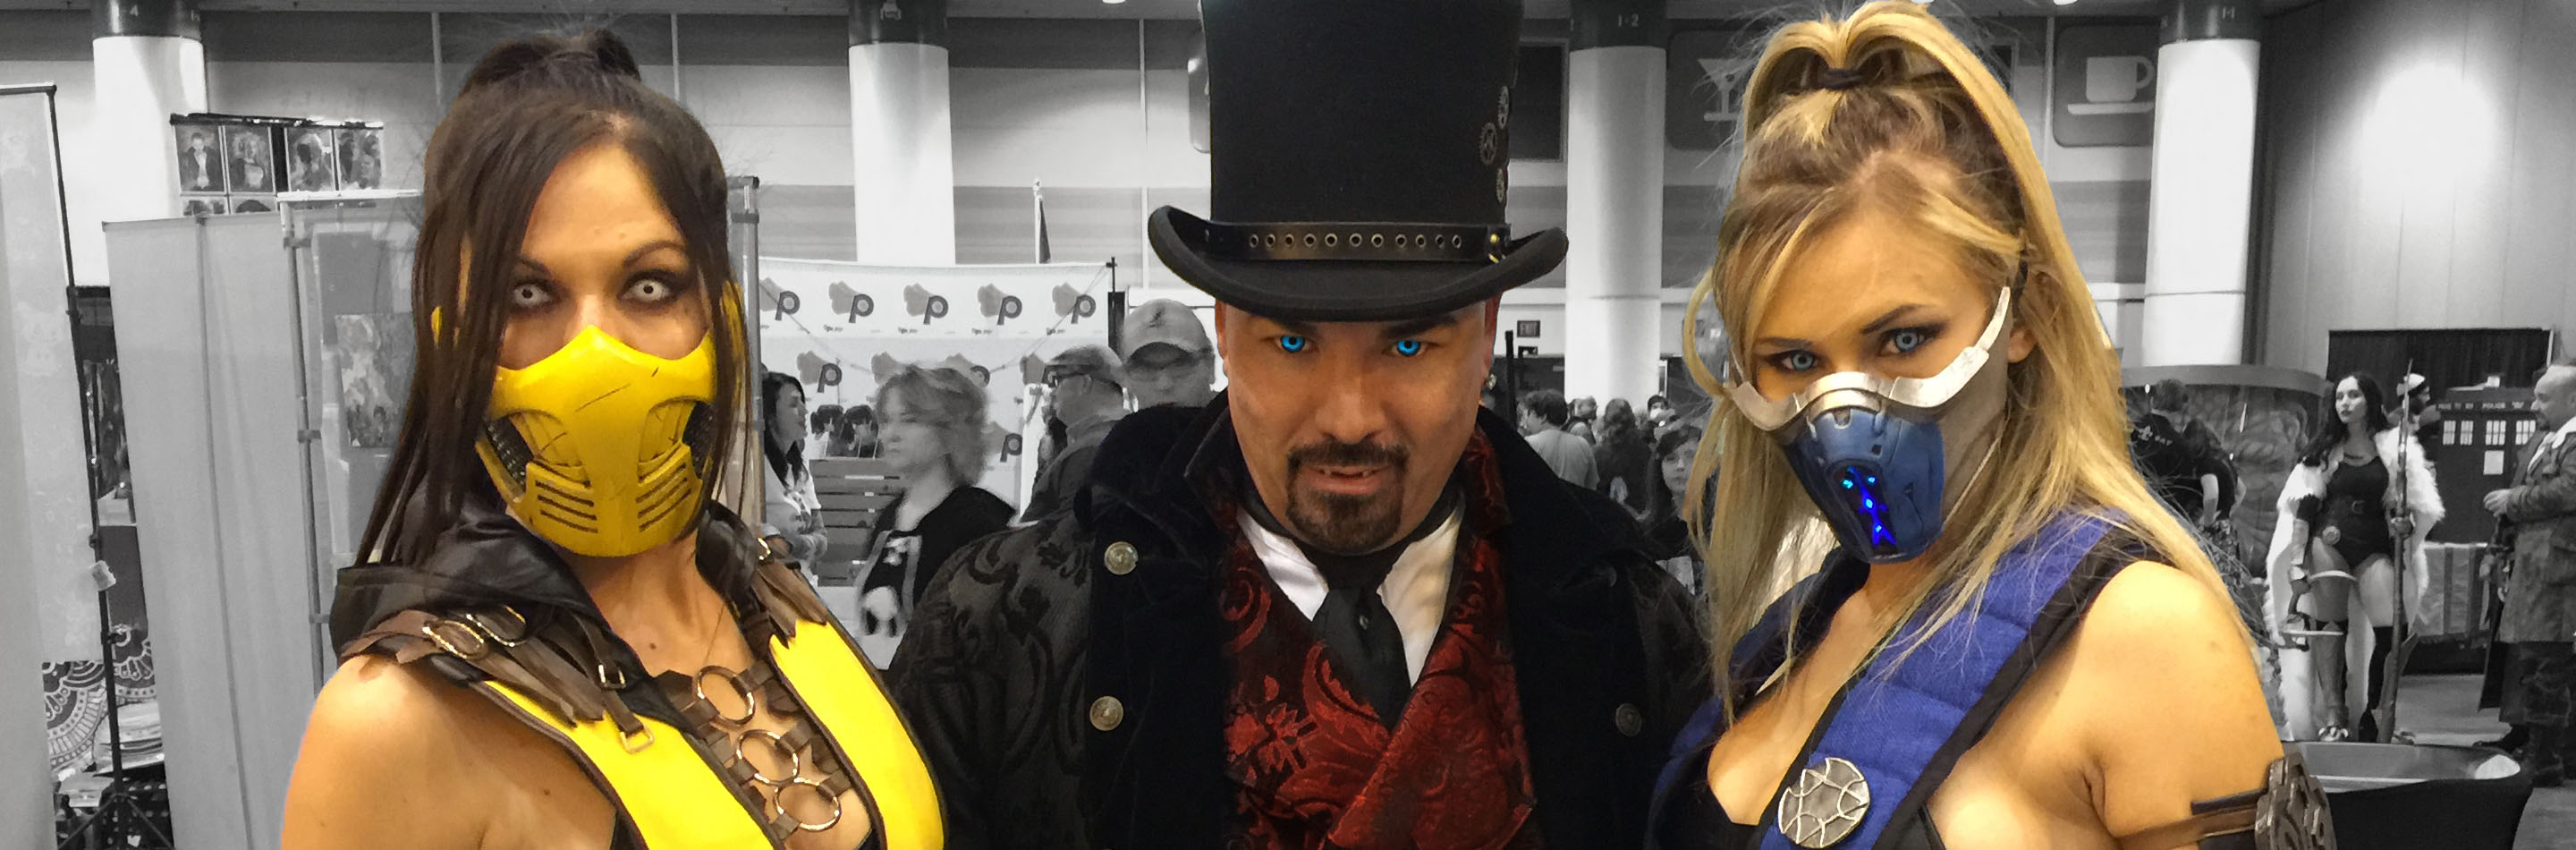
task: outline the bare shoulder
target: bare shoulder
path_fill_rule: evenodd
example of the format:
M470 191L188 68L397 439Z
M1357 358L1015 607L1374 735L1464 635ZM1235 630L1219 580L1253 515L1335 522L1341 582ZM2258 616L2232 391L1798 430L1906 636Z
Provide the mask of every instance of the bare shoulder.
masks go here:
M2117 836L2187 817L2189 803L2259 787L2266 766L2282 753L2261 689L2250 646L2233 605L2219 588L2170 565L2142 560L2126 567L2103 588L2068 645L2068 692L2082 703L2080 736L2094 775L2096 804L2107 828Z
M289 786L283 844L291 850L352 847L476 847L484 825L476 813L486 810L472 796L492 785L462 753L476 749L469 744L493 734L498 709L417 664L401 664L371 653L347 660L323 687L312 710Z

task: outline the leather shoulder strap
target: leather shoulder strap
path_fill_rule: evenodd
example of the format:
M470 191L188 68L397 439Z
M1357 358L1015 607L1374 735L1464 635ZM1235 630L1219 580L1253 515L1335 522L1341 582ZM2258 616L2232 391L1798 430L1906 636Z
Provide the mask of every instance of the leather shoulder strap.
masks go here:
M2116 838L2120 850L2171 850L2188 847L2203 850L2329 850L2336 846L2331 815L2322 784L2307 771L2300 755L2293 750L2267 767L2264 787L2192 804L2192 817Z
M522 615L507 605L442 614L415 609L398 612L343 646L340 655L343 660L372 651L406 664L433 658L432 668L461 686L497 680L530 697L565 723L609 719L626 735L640 734L643 727L632 711L611 692L624 686L624 674L611 663L601 635L585 624L570 622L546 634L537 634Z

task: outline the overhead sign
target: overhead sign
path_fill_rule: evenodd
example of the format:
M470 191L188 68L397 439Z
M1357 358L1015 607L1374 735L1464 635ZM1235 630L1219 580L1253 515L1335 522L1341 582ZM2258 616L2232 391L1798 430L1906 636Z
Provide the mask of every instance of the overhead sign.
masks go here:
M1693 29L1673 32L1667 46L1667 70L1666 141L1675 150L1714 151L1737 141L1743 98L1752 71L1765 45L1769 30ZM1991 43L1978 50L1981 58L2009 92L2015 51L2011 43ZM2149 27L2151 48L2153 44L2153 27Z
M2060 27L2051 100L2053 134L2060 146L2149 146L2153 140L2159 30L2154 24L2070 25Z
M1667 76L1666 137L1668 146L1682 150L1716 150L1735 138L1746 81L1762 47L1761 34L1738 30L1682 30L1673 33L1667 47Z

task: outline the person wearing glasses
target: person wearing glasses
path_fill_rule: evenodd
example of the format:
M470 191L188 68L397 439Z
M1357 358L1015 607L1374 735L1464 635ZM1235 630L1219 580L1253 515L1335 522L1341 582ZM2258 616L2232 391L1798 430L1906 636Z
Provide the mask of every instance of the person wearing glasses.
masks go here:
M1123 380L1137 410L1168 406L1190 408L1205 407L1215 396L1213 347L1202 324L1188 307L1175 300L1157 299L1137 305L1125 316L1120 339Z
M1057 354L1046 367L1045 378L1049 393L1047 404L1049 417L1065 425L1065 437L1056 452L1048 458L1034 481L1022 520L1034 521L1070 507L1073 495L1087 481L1093 460L1105 436L1126 413L1124 389L1116 376L1120 370L1120 359L1103 346L1082 346Z

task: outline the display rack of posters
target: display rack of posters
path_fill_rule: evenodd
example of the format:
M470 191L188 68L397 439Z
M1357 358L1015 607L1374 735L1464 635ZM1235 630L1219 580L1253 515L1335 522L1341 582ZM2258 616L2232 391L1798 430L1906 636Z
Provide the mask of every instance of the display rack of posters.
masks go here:
M180 210L184 216L275 212L278 192L333 192L383 189L380 122L195 113L171 117L173 153L178 159Z
M1107 345L1106 300L1114 278L1106 264L970 265L939 267L896 267L764 257L757 295L761 361L768 370L792 374L805 386L809 406L872 404L879 372L904 364L946 365L967 373L988 387L988 464L979 486L1017 505L1020 500L1027 387L1041 377L1022 365L1079 345Z

